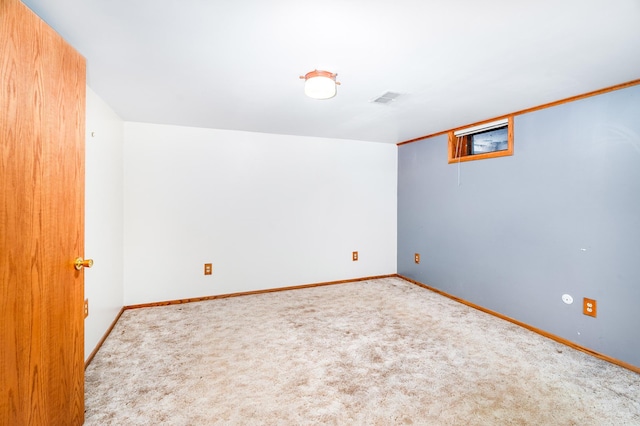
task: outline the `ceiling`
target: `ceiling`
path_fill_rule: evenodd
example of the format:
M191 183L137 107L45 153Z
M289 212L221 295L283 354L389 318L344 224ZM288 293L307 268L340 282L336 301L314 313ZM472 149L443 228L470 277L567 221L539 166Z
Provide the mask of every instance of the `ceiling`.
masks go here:
M87 58L87 83L123 120L258 132L396 143L640 78L640 0L327 0L323 1L267 0L23 0L32 9ZM328 100L315 100L305 97L300 76L315 69L338 73L338 96ZM389 90L402 94L389 104L379 104L371 101Z

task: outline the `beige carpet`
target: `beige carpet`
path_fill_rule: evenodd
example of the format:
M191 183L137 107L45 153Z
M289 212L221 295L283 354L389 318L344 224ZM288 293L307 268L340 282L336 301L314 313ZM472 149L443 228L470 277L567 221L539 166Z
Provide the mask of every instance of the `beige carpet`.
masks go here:
M378 280L186 304L126 311L86 372L86 425L307 425L320 424L391 425L400 424L439 425L640 425L640 375L568 348L512 324L480 312L396 278Z

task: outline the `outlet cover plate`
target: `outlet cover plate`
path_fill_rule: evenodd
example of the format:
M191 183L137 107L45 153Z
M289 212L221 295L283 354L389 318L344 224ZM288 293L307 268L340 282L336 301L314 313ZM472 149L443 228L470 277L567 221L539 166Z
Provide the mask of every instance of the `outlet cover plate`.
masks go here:
M595 317L597 316L597 304L595 299L584 298L583 301L583 314L588 316Z

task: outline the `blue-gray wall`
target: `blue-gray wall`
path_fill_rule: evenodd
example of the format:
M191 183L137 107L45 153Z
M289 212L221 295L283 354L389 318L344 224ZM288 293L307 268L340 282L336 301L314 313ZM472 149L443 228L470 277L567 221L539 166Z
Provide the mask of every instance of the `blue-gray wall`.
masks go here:
M398 273L617 359L640 367L640 85L514 117L514 156L452 164L447 164L447 137L440 136L401 146L398 153ZM597 299L599 316L593 319L582 314L582 297ZM565 293L572 295L575 303L566 306L560 298ZM421 263L417 265L413 260L414 253L421 253Z

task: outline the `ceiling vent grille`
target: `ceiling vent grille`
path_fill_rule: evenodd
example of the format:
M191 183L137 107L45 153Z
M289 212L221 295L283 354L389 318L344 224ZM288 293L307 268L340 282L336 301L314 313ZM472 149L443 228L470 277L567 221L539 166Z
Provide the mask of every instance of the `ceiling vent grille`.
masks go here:
M372 100L373 103L386 104L388 104L392 102L398 98L401 94L396 92L386 91L388 92L386 92L380 96Z

